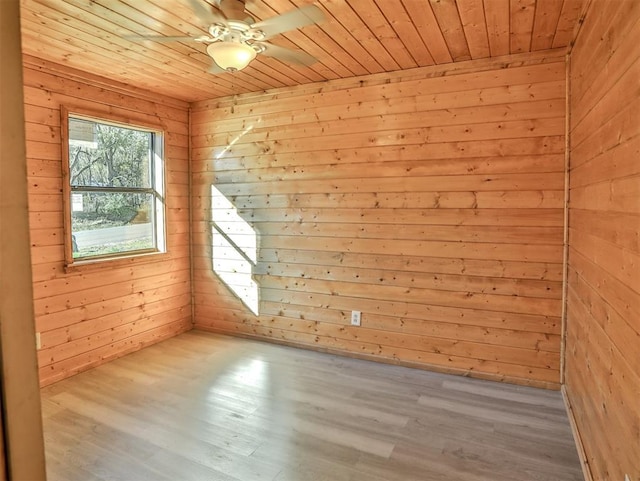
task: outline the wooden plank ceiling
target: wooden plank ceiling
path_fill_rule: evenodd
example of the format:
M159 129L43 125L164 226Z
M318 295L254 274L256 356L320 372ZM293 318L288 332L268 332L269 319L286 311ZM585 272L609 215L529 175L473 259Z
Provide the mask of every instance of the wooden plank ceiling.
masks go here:
M272 38L272 43L305 51L319 60L310 67L297 66L260 55L243 72L212 74L207 72L211 62L203 44L194 42L129 41L123 38L130 35L197 36L206 33L207 24L197 17L187 0L22 0L23 52L28 55L68 66L181 100L194 101L331 79L342 78L533 51L568 47L585 0L320 0L316 2L327 16L327 21L317 26L309 26ZM312 3L308 0L246 0L246 11L258 21ZM212 9L216 1L208 0Z

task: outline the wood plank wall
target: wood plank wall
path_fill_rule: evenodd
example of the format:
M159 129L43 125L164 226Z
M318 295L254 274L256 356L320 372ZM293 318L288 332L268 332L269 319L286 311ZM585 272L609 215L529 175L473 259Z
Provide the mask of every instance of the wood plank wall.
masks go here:
M563 208L565 132L565 59L563 50L529 54L336 81L192 104L192 137L194 224L194 290L196 327L411 365L552 388L559 386L563 243ZM254 316L214 275L211 262L210 193L213 184L237 207L239 213L259 234L259 257L253 274L260 287L260 316ZM362 310L362 327L350 327L350 310Z
M32 263L36 329L41 335L42 349L38 352L41 385L48 384L191 328L188 166L188 104L137 91L104 79L30 57L24 57L24 83ZM168 253L157 257L105 264L99 268L81 268L76 272L64 273L60 121L60 108L62 104L77 106L161 125L165 128L166 177L166 205Z
M592 0L570 58L570 183L568 309L566 343L566 391L594 480L623 480L625 472L633 480L640 480L640 48L640 2L633 0L610 1Z

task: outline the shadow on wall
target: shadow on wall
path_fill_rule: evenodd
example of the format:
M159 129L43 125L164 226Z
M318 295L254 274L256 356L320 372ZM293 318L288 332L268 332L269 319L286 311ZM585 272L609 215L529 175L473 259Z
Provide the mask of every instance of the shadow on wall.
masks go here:
M211 189L211 223L212 257L213 270L220 279L255 315L259 315L259 286L253 278L253 269L257 263L258 243L258 237L255 229L239 215L236 208L228 198L212 184Z

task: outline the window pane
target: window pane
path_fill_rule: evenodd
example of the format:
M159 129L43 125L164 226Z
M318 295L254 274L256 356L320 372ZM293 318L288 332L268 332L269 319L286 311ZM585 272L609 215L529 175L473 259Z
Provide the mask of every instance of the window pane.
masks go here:
M101 193L71 192L73 257L78 258L110 255L127 252L151 249L155 249L153 218L153 198L152 194L136 193Z
M74 186L115 187L138 187L147 188L151 186L150 163L150 154L152 147L152 133L118 126L103 124L87 120L69 117L69 148L70 184Z

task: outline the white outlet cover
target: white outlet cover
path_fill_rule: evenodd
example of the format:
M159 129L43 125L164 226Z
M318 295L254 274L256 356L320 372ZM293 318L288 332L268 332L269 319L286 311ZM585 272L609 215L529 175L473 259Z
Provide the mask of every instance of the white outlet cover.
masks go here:
M360 326L361 324L361 311L352 311L351 314L351 325L356 326Z
M631 479L628 474L625 474L625 481L631 481Z

